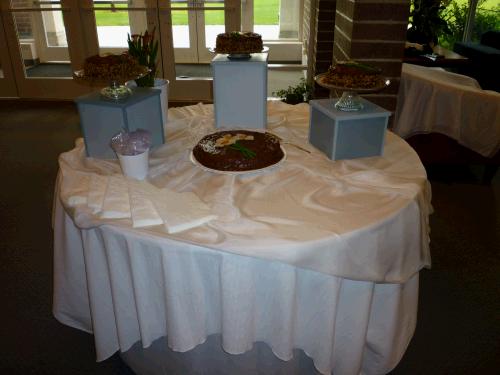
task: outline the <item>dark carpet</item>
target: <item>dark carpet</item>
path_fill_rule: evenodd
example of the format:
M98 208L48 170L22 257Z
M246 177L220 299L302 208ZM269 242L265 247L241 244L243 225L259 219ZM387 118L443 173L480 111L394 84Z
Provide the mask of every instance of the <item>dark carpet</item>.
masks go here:
M51 312L52 296L52 240L51 217L53 191L57 170L57 156L73 147L74 139L80 136L78 115L72 102L0 101L0 170L3 176L0 197L0 296L2 303L0 333L0 374L132 374L117 354L101 363L96 363L92 336L61 324L54 319ZM413 339L404 357L392 374L495 374L500 367L500 175L496 176L491 185L481 185L481 166L428 166L429 178L432 184L434 213L431 217L431 245L433 269L421 271L418 325Z

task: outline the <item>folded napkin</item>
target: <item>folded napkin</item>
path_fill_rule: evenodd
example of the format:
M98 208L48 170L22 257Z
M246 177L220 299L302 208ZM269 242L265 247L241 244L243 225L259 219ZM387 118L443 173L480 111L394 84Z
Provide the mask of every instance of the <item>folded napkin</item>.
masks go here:
M130 218L131 214L128 190L128 181L120 175L109 176L109 181L106 189L102 206L102 210L100 214L100 218L107 219L113 219Z
M108 176L93 174L90 177L87 200L87 204L94 214L99 213L102 209L104 198L108 183Z
M166 189L162 189L158 191L153 200L154 207L162 219L167 230L170 234L179 232L199 226L217 218L217 216L210 213L210 208L193 193L189 192L179 193Z
M132 180L128 180L128 188L130 203L130 207L133 225L134 228L158 225L163 224L163 221L157 212L151 200L157 193L158 189L150 184L142 181Z
M209 206L199 199L197 195L191 192L179 193L166 189L160 189L147 182L130 179L118 174L109 176L104 175L80 173L72 171L69 175L62 173L61 198L69 207L85 205L90 209L92 213L102 219L118 219L131 218L133 228L138 228L163 224L168 233L176 233L199 226L218 217L212 213Z

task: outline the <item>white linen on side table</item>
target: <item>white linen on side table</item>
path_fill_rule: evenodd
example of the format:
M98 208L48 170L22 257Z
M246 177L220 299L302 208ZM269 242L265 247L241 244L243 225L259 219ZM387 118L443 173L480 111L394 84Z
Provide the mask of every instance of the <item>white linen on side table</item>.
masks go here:
M335 374L384 373L392 369L402 356L415 328L418 291L418 270L430 264L427 218L430 211L430 191L422 165L411 148L397 136L388 132L384 156L332 162L306 142L309 113L307 105L291 106L273 102L267 107L270 118L283 118L268 129L286 140L311 150L311 155L286 144L287 160L280 167L265 173L238 176L213 174L194 166L189 159L190 148L203 132L209 132L213 123L213 106L201 105L168 110L167 144L152 152L148 182L160 189L195 194L218 218L198 227L171 235L163 225L134 230L130 219L104 221L81 206L70 208L62 190L55 198L54 316L65 324L94 333L98 360L106 359L118 350L126 351L140 339L145 348L160 337L167 337L169 346L176 351L189 351L213 334L222 334L222 345L229 354L248 351L256 341L266 342L280 359L291 359L292 348L301 348L312 358L317 369L325 374L333 370ZM117 173L114 165L82 159L82 142L62 157L59 190L65 188L64 179L73 172Z
M488 90L482 90L476 80L470 77L436 69L409 64L403 64L393 131L405 139L416 134L436 132L443 134L455 140L462 145L486 157L493 156L500 148L500 93Z

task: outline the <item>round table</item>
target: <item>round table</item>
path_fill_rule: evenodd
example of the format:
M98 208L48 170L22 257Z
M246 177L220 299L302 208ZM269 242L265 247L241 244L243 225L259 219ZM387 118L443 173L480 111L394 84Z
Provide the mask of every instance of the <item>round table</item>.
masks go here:
M210 173L190 161L190 149L202 136L214 130L213 105L200 105L170 109L166 126L166 143L151 153L149 176L144 184L179 193L192 192L207 206L215 218L198 226L171 234L163 224L133 229L131 217L113 218L89 209L87 198L92 194L92 185L81 184L95 174L101 178L118 178L120 169L117 161L85 158L83 141L78 140L75 149L61 155L54 207L54 316L63 323L94 334L98 362L120 350L124 359L138 372L180 371L187 374L202 370L223 373L253 374L258 369L267 373L282 371L309 374L315 371L324 374L386 373L396 366L404 353L415 329L418 295L418 271L430 265L428 218L430 211L430 189L423 166L414 151L398 136L387 131L384 153L379 157L332 161L308 143L309 107L305 104L293 106L271 100L268 104L268 129L283 138L287 156L285 163L262 172L239 175Z

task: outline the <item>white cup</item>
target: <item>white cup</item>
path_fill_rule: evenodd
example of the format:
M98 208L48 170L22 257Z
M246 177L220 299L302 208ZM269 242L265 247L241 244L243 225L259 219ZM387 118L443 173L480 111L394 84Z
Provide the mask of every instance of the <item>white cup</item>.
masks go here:
M117 153L120 163L120 165L124 175L138 180L144 180L148 174L149 160L149 150L147 150L141 154L135 155L122 155Z

